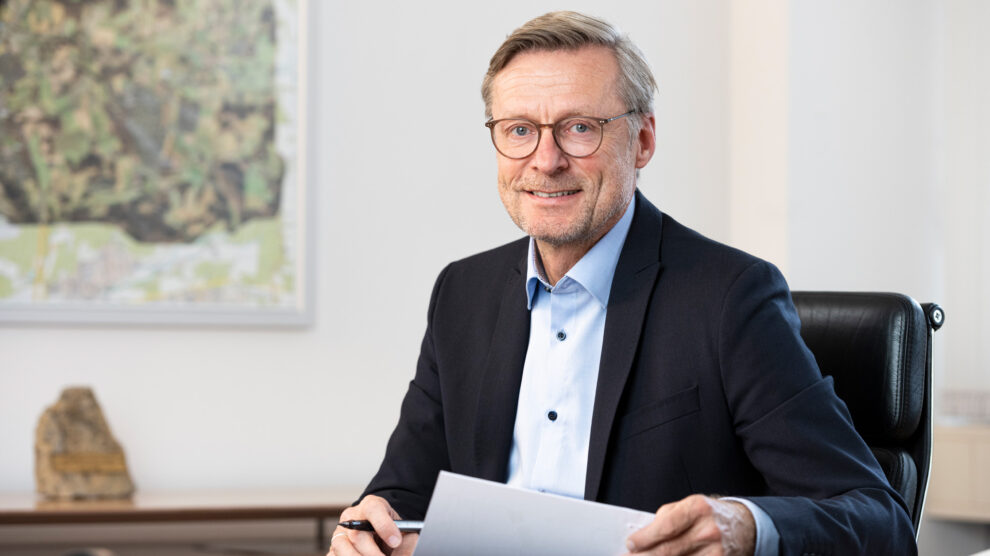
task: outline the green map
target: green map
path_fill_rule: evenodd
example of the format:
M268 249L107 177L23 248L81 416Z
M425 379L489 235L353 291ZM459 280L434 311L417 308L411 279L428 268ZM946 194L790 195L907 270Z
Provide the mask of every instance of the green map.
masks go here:
M12 0L0 3L0 309L72 305L147 307L293 308L299 302L301 248L301 186L296 184L297 135L298 23L296 2L282 0Z

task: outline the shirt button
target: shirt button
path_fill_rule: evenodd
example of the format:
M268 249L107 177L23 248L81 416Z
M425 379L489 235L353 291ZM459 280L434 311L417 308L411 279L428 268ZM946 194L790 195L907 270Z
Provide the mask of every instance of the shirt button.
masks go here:
M558 415L556 411L550 410L547 414L547 416L550 421L554 421L556 420Z
M556 337L559 341L563 341L565 340L567 336L565 332L566 331L561 330L557 332Z

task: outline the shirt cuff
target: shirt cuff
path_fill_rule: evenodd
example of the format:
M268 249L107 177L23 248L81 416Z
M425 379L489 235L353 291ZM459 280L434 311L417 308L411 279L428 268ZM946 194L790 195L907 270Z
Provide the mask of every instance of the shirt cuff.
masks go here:
M757 505L747 499L732 497L725 497L720 499L738 502L747 507L753 516L756 530L755 549L754 556L778 556L779 548L779 533L775 525L769 515Z

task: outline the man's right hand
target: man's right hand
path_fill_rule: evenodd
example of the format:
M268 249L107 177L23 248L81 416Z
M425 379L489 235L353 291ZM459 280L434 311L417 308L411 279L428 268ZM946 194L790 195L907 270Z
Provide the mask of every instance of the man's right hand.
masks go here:
M419 537L417 533L402 534L393 521L401 518L384 498L368 494L358 505L346 509L341 513L340 521L357 520L369 520L376 532L359 531L336 527L331 538L330 549L327 556L408 556L412 554Z

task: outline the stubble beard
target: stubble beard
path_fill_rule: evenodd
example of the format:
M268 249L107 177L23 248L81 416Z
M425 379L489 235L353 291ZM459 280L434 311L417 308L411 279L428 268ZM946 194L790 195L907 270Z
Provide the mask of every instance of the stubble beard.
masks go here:
M603 189L610 186L605 184L599 186L599 200L587 200L581 205L579 215L565 222L528 221L522 207L523 202L521 196L527 195L524 190L534 189L579 190L586 195L592 188L586 187L582 180L566 177L565 178L540 180L534 179L523 180L510 189L510 196L518 196L514 207L503 196L503 202L513 222L524 232L538 241L554 247L586 243L599 239L591 237L599 226L615 218L617 213L623 209L622 202L606 207L609 213L602 215L601 222L596 222L595 211L597 205L596 201L600 201Z

